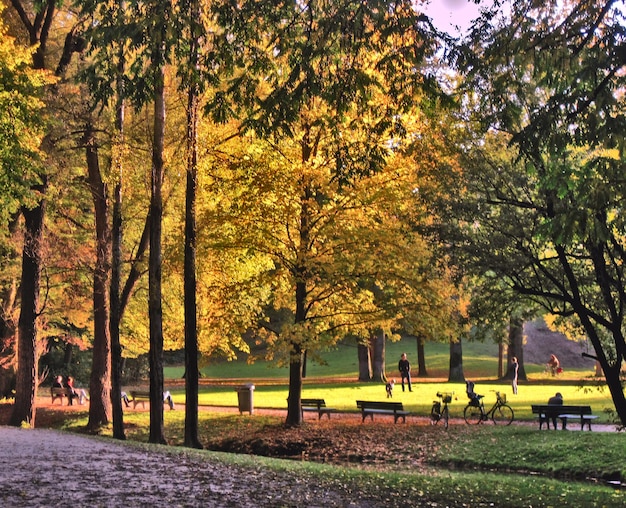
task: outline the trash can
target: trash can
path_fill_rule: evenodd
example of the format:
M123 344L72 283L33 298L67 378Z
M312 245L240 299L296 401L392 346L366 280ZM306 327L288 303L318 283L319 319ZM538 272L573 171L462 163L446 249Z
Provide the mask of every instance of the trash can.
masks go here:
M253 392L255 387L252 383L244 385L237 388L238 398L238 406L241 415L244 411L248 411L251 415L253 412Z

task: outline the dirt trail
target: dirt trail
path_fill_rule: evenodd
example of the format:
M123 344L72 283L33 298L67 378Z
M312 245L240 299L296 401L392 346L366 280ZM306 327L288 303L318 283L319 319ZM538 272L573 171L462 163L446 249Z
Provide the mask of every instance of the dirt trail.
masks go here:
M163 506L190 507L299 506L306 500L315 500L315 505L332 507L383 506L376 493L364 493L356 502L349 486L330 480L328 485L306 481L306 475L285 471L279 473L260 466L245 466L204 459L197 453L170 448L153 446L145 449L119 444L111 440L65 433L52 430L0 427L0 436L4 445L0 449L0 505L14 508L29 507L68 507L85 506L108 507L146 507Z

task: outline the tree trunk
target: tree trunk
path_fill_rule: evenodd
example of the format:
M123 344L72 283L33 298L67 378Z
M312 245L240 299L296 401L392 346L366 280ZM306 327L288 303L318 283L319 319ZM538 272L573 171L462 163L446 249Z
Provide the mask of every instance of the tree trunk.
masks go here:
M425 342L423 338L417 336L417 352L418 370L417 377L427 377L428 375L426 367L425 350Z
M18 361L15 402L10 421L10 425L19 426L26 421L31 427L35 427L37 380L37 362L38 358L37 349L37 320L39 313L40 279L42 262L42 246L45 209L45 202L44 198L47 185L45 181L39 190L42 198L38 205L31 209L23 208L22 212L25 220L25 228L22 261L21 294L21 307L18 325Z
M527 380L527 376L525 372L523 357L523 318L510 315L508 347L507 350L507 367L505 372L501 379L511 380L513 377L513 372L508 368L511 364L512 357L517 357L519 365L518 370L518 380Z
M370 348L366 345L359 342L357 345L358 356L359 374L358 380L368 382L372 380L372 372L370 352Z
M121 306L120 299L122 252L121 254L122 234L122 197L121 168L120 170L119 179L115 187L115 196L112 226L112 252L111 275L110 310L111 363L111 398L113 422L113 437L122 440L126 439L124 427L122 402L121 398L122 386L122 349L120 339Z
M302 380L302 369L304 353L299 344L292 343L292 351L290 356L289 373L288 408L286 422L286 426L299 426L302 422L301 402Z
M449 375L448 382L464 382L465 380L463 369L462 342L460 338L457 341L451 340L450 345L450 361Z
M286 422L286 426L299 426L302 422L301 401L302 379L302 373L304 357L305 352L302 348L299 343L292 341L291 346L289 370L289 379L288 408ZM298 277L296 284L296 309L295 320L296 324L305 322L306 316L306 284L303 277Z
M621 362L610 367L604 367L605 378L615 405L616 413L622 426L626 426L626 399L622 383L621 368Z
M121 295L121 282L123 225L122 212L123 160L122 155L125 144L125 93L123 77L125 70L125 60L123 48L119 48L118 53L116 86L117 90L115 128L116 138L114 142L113 150L116 155L112 159L112 173L117 176L114 192L114 199L111 238L111 273L109 330L111 341L111 397L113 424L113 437L120 440L126 440L124 427L123 412L121 396L122 390L122 372L123 367L122 352L120 337L120 327L122 310ZM118 12L121 19L122 15L121 7Z
M0 300L3 310L3 316L0 316L0 398L14 398L15 391L17 360L17 335L18 323L15 318L17 305L17 290L18 282L13 278L12 282L8 282L5 288L1 292ZM12 260L17 256L17 252L11 252L11 254L6 253Z
M184 445L193 448L203 449L198 436L198 408L199 386L197 320L196 281L196 206L197 184L197 138L198 116L198 92L197 85L193 79L188 92L187 133L187 147L188 155L186 189L184 276L185 351L185 377L186 399ZM191 36L191 66L197 65L197 51L198 41L197 37ZM194 14L199 11L197 1L193 1L191 9L190 22L194 23Z
M68 368L72 361L73 351L73 346L71 343L67 342L64 347L64 355L63 364L66 369Z
M164 166L163 160L165 129L165 110L164 69L162 65L158 65L154 72L155 82L153 142L151 182L150 224L149 281L149 317L150 339L149 357L150 375L150 423L149 442L166 444L164 430L163 407L163 391L164 387L163 370L163 337L162 314L162 218L163 208L162 189ZM157 48L152 62L162 62L160 45L155 43Z
M88 430L96 432L100 427L109 424L112 415L110 386L111 372L111 348L109 304L111 244L111 232L109 226L109 211L107 186L102 179L99 165L98 150L92 126L88 124L83 141L85 146L90 189L94 203L96 232L96 258L94 270L93 291L94 334L92 369L90 380L90 396Z
M596 360L595 365L595 377L602 377L603 375L602 367L599 361Z
M41 266L42 266L42 246L45 211L45 196L47 189L47 176L41 175L42 183L30 189L34 195L39 195L38 204L32 208L23 207L21 211L25 220L25 228L22 253L21 298L20 316L18 322L16 392L15 402L10 423L17 426L28 421L31 426L35 425L38 358L37 345ZM32 57L34 69L46 69L46 59L47 44L51 23L31 21L26 18L27 11L19 0L13 0L12 4L29 36L29 45L35 49ZM56 3L51 1L41 3L35 17L47 21L54 18Z
M605 376L606 382L612 397L615 407L616 413L620 421L622 426L626 426L626 399L623 388L621 375L622 365L624 358L623 354L617 354L617 361L610 362L606 355L600 338L595 327L589 318L582 305L578 305L577 314L594 348L597 360L600 364ZM623 343L624 339L622 335L621 327L617 326L612 332L616 336L614 340L616 344Z
M299 426L302 422L301 399L304 360L306 352L298 342L291 340L289 379L288 408L286 422L286 426ZM293 273L295 281L295 316L294 321L296 325L305 324L307 316L307 267L301 264L295 267ZM299 235L301 253L301 259L306 261L310 235L309 200L313 197L307 178L303 177L302 186ZM306 161L310 155L308 145L304 142L302 158Z
M498 343L498 371L497 375L498 379L502 379L502 378L504 374L503 366L504 346L503 341L501 338Z
M380 336L375 336L371 338L372 354L372 361L373 373L372 380L377 381L386 382L385 363L385 348L386 342L385 333L381 332Z

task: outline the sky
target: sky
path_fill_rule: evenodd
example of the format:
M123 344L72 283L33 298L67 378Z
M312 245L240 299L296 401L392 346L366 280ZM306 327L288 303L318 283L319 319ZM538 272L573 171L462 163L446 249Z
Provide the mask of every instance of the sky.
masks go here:
M479 7L470 0L430 0L429 4L424 6L425 13L432 18L434 25L441 30L450 32L454 30L454 26L457 25L464 31L469 27L470 23L479 13Z

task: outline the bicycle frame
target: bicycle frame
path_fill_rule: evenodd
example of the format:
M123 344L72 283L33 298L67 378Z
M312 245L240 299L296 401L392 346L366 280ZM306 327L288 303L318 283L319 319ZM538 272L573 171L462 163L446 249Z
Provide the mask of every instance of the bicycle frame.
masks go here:
M448 404L452 401L452 397L455 392L438 392L436 395L439 400L433 402L431 410L431 425L436 425L440 420L444 420L444 425L446 429L448 428L449 412Z
M514 415L512 408L506 403L506 396L496 392L496 401L490 409L486 412L482 396L480 399L480 403L477 405L470 402L464 410L464 418L467 424L471 424L472 423L477 424L490 419L492 420L494 424L501 424L508 425L513 421Z
M481 399L481 408L483 412L485 419L486 419L495 412L498 408L506 405L506 400L502 398L500 392L496 392L496 397L497 397L496 401L489 411L485 412L484 409L484 404Z

